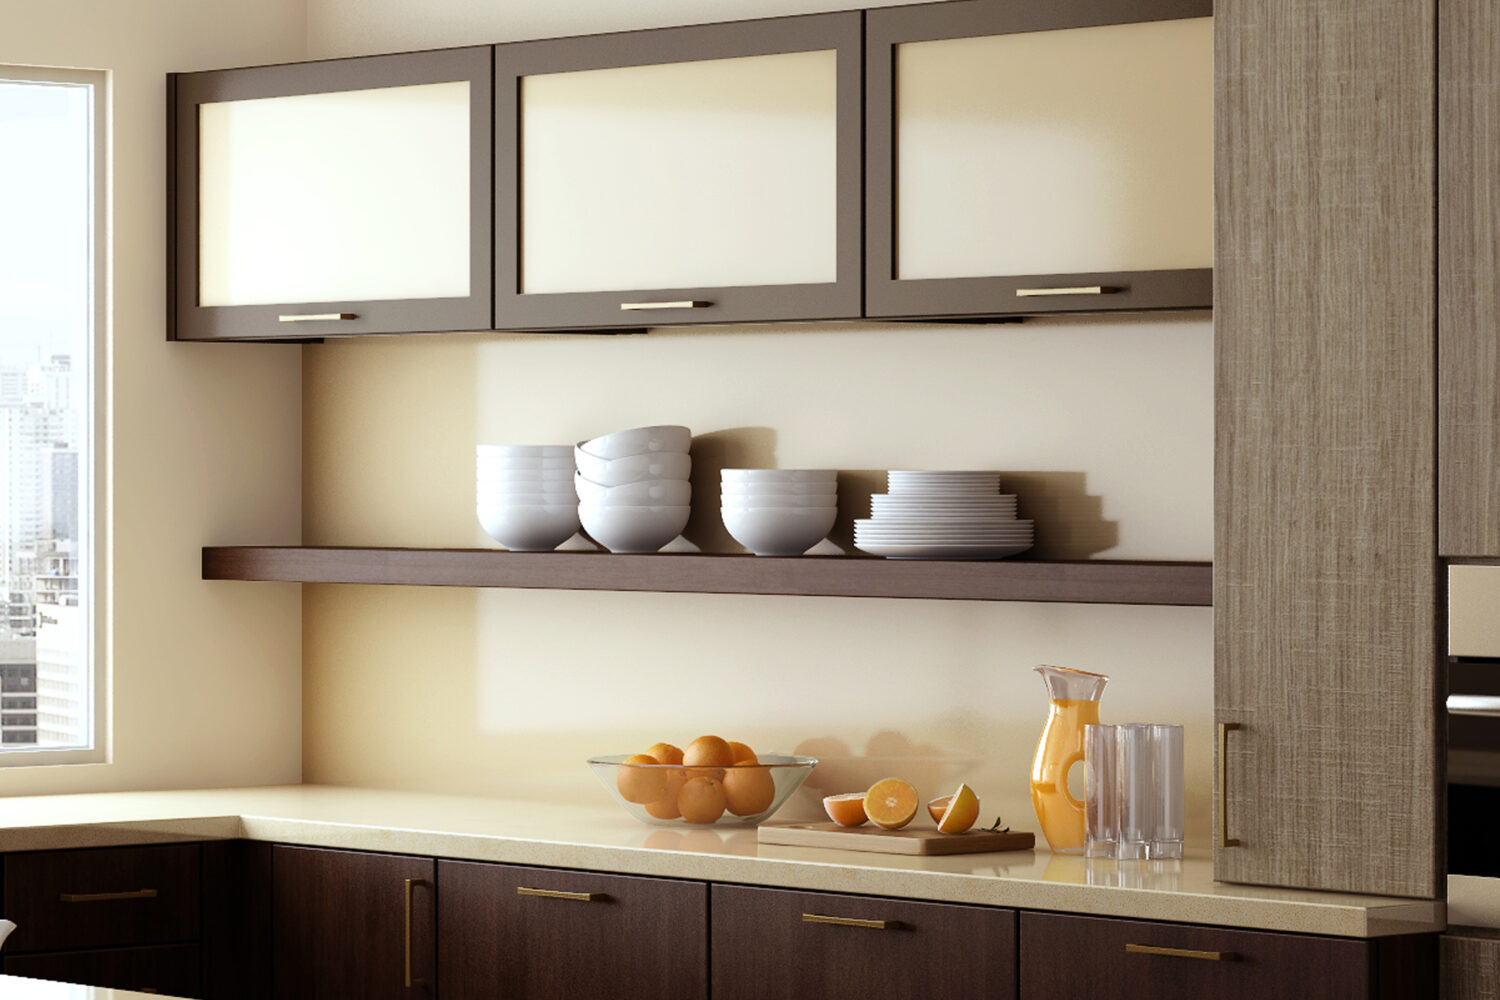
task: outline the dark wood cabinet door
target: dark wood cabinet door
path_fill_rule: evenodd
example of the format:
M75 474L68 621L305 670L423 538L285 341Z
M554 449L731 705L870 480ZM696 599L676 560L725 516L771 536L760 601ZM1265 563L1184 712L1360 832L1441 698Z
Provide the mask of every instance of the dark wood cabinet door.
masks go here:
M570 1000L581 997L607 997L611 1000L690 1000L707 997L707 887L705 883L480 863L443 861L438 863L440 941L438 972L443 1000Z
M131 990L177 997L196 997L201 995L200 974L200 948L196 945L171 945L61 952L32 955L11 955L4 960L4 968L8 975L105 988Z
M1438 85L1438 151L1439 511L1439 553L1446 556L1500 557L1500 200L1495 197L1496 179L1500 174L1500 8L1490 0L1440 0L1439 6Z
M1025 912L1020 919L1020 995L1023 1000L1076 997L1092 1000L1134 1000L1143 996L1161 1000L1278 1000L1354 1000L1358 998L1434 996L1437 984L1436 935L1367 940L1248 931L1209 927Z
M962 997L971 1000L1003 1000L1016 996L1016 913L1004 909L715 884L711 891L712 950L711 983L713 1000L868 1000L873 997Z
M5 856L3 914L19 926L4 945L7 953L186 942L199 938L200 908L200 847L196 844L12 853Z
M274 996L280 998L358 997L362 1000L416 1000L434 997L434 863L431 859L277 845L272 852Z

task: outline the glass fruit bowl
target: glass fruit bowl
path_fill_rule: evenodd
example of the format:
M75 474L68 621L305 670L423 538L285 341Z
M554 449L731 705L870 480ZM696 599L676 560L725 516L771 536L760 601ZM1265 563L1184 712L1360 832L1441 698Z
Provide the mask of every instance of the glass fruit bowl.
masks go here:
M588 758L588 766L626 811L645 824L669 826L753 826L769 818L806 779L818 762L816 758L781 754L759 754L759 763L719 767L664 764L625 764L630 755L621 754Z

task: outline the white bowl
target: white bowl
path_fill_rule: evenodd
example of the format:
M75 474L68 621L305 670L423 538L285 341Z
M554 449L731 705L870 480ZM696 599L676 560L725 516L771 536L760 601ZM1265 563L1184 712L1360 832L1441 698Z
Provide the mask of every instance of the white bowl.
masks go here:
M690 449L692 434L688 427L676 425L658 425L623 430L600 436L578 443L577 447L586 453L596 457L611 460L634 455L661 452L676 452L687 453Z
M828 469L722 469L721 480L726 483L732 482L829 483L836 483L837 471Z
M769 508L776 507L795 509L810 508L837 507L837 499L835 495L829 494L734 494L724 493L720 503L725 507Z
M749 494L768 495L791 495L804 496L815 495L831 497L837 495L837 485L835 481L822 481L808 482L753 480L743 481L721 481L721 491L724 496Z
M557 507L576 506L579 501L577 495L570 490L566 492L550 492L522 491L512 492L488 491L480 489L476 494L476 504L482 506L542 506Z
M837 519L837 508L787 509L766 508L755 510L721 509L724 526L732 537L758 556L799 556L826 537Z
M491 503L476 504L476 513L486 533L512 551L551 551L579 530L580 524L577 504L534 506Z
M689 455L683 452L669 452L635 455L612 460L602 459L575 448L576 469L583 477L599 485L610 487L646 480L686 480L690 478L691 462Z
M691 502L691 483L687 480L646 480L613 487L599 485L575 474L576 493L585 502L601 506L685 506Z
M572 455L565 458L489 458L481 457L476 460L476 471L481 473L486 472L513 472L544 471L556 469L569 469L573 467Z
M690 506L603 506L591 504L579 504L578 515L583 528L590 537L613 553L653 553L678 536L686 525L691 511Z
M481 461L485 459L554 458L571 459L572 446L568 445L476 445L476 454Z

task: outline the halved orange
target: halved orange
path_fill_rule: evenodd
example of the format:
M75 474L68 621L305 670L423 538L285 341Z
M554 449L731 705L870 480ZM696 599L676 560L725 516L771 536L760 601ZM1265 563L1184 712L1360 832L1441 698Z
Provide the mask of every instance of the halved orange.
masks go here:
M827 796L822 799L825 810L833 822L843 827L857 827L865 824L868 820L864 805L865 793L854 792Z
M898 829L908 824L915 816L918 806L918 797L915 789L910 783L898 778L885 778L873 784L865 794L863 803L867 818L885 829Z
M938 828L940 832L951 834L963 833L973 826L978 818L980 805L978 797L966 783L961 783L957 791L948 797L950 801L938 821Z
M944 813L952 799L952 795L945 795L931 800L927 804L927 809L935 824L940 822Z

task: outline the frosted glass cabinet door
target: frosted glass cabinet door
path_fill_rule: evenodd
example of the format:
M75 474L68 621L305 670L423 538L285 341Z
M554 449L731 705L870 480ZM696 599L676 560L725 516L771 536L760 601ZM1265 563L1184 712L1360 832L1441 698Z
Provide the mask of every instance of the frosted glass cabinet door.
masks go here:
M1210 307L1213 238L1213 38L1210 0L1148 0L1124 5L1102 0L1060 0L1042 4L979 2L878 9L867 13L867 315L892 318Z
M492 47L485 47L179 75L169 78L175 145L173 219L175 340L301 338L354 334L490 329L492 292Z
M503 329L574 329L858 317L860 309L860 14L806 16L500 45L496 51L497 327Z

